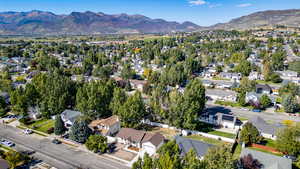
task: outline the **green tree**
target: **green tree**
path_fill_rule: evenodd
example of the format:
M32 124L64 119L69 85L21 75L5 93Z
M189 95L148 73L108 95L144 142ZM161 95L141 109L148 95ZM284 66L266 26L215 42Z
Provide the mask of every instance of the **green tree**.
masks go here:
M183 159L182 165L183 164L182 168L185 169L205 169L207 167L205 161L201 161L197 156L195 150L192 150L188 152Z
M88 126L87 120L80 118L76 120L75 121L72 127L71 127L69 135L71 140L81 143L85 143L88 138L89 137L91 133L91 129Z
M111 102L110 103L109 107L112 112L114 115L118 115L120 113L120 109L122 106L126 101L127 97L125 91L120 88L115 88L113 93L113 97Z
M202 113L205 106L206 101L205 94L205 89L200 80L196 79L190 81L187 86L184 92L183 97L182 109L184 114L183 115L183 119L184 119L183 123L183 127L189 129L196 129L197 125L196 125L198 121L197 120L198 116Z
M239 65L235 67L234 71L237 72L242 73L243 76L248 76L250 73L252 69L251 67L251 63L249 61L245 60L243 60Z
M259 143L261 141L262 137L261 137L259 132L255 126L251 123L247 122L243 127L240 133L240 141L241 141L248 145L249 144L255 143Z
M122 126L131 128L135 128L138 127L142 119L145 117L146 113L145 106L141 96L141 94L140 92L136 92L134 95L130 96L122 106L120 109L120 115L119 113L122 122Z
M284 110L288 113L295 113L298 109L299 111L299 105L296 100L296 98L291 94L289 94L283 97L283 99L282 104L284 108Z
M214 147L210 148L204 158L204 159L207 164L207 169L234 169L235 167L235 162L231 153L230 147L224 145L220 147Z
M245 99L246 97L246 93L247 92L243 91L242 92L238 94L237 101L238 102L240 106L245 106L247 104Z
M263 106L261 107L265 109L266 108L270 106L271 106L272 102L270 98L268 97L269 96L265 94L261 96L260 101L260 105Z
M88 149L88 150L92 151L96 153L98 152L103 153L105 153L108 148L107 142L107 138L103 136L99 135L90 135L88 139L85 144Z
M56 135L60 135L64 134L64 133L66 130L64 123L60 115L56 115L54 128L54 132Z
M21 165L24 164L25 160L23 156L21 156L23 155L15 151L11 150L9 151L4 154L5 158L6 161L8 162L11 169L15 169L16 167Z
M297 156L300 155L300 139L299 141L300 135L300 124L296 124L298 125L291 127L287 127L279 130L277 133L276 145L277 149L281 151L281 152L285 152L291 155Z

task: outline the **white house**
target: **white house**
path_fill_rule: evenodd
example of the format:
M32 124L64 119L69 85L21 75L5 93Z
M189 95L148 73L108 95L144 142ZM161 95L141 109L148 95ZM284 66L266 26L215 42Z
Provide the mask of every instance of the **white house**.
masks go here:
M74 123L76 119L80 116L81 116L82 113L78 111L68 110L66 110L61 113L61 117L65 125L65 127L70 128Z
M238 121L236 116L231 115L222 113L218 113L216 114L217 118L217 125L221 126L225 128L234 129L239 129L241 127L241 123L238 122L240 121Z
M234 102L237 100L237 96L236 92L228 90L212 89L207 89L206 92L206 97L207 97L215 101L219 100L223 101L227 101Z
M159 133L153 133L137 130L130 128L122 128L116 136L117 139L119 143L125 144L128 147L134 147L139 149L139 151L143 151L147 152L150 156L156 153L157 150L164 144L164 140L165 140L164 136Z

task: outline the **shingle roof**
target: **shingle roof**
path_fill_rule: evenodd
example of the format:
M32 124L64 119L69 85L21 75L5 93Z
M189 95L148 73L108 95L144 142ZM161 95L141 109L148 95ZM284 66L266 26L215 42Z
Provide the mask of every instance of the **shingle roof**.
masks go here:
M149 142L156 146L156 147L160 145L160 143L164 141L165 137L164 139L164 136L159 133L146 133L142 141L143 143L148 142Z
M272 135L276 135L277 130L281 128L284 128L284 126L280 124L269 124L264 120L260 117L256 116L249 120L250 124L251 123L262 133L270 134Z
M287 158L282 157L258 151L249 149L247 148L243 148L243 149L240 156L243 157L248 155L248 154L252 155L253 158L256 159L263 165L263 169L291 169L292 167L292 160Z
M82 112L70 110L66 110L62 112L62 116L66 119L71 120L69 121L74 122L77 118L78 117L82 114L80 113Z
M143 131L137 130L130 128L122 128L116 136L117 137L137 143L142 143L149 142L156 146L157 146L165 139L164 136L159 133L151 133Z
M183 156L187 153L192 149L196 152L198 157L204 157L207 152L209 148L213 147L213 145L209 144L203 142L190 139L184 138L185 137L176 136L175 139L176 143L178 144L181 151L181 155Z

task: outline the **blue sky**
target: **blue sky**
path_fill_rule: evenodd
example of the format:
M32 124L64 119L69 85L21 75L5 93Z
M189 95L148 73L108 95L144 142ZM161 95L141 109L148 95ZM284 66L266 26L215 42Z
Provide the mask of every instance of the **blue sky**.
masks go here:
M300 0L0 0L0 11L28 11L36 9L37 10L50 11L59 14L68 14L74 11L85 11L102 12L110 14L128 13L129 14L141 14L153 18L161 18L170 21L177 21L181 22L186 21L191 21L202 26L206 26L221 22L226 22L234 18L255 12L264 10L291 9L300 9Z

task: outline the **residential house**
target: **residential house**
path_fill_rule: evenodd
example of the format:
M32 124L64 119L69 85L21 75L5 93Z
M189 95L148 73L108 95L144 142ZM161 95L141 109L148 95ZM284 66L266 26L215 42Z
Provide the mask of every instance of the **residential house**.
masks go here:
M129 147L134 147L144 151L151 155L155 154L155 153L163 144L165 139L164 136L159 133L153 133L137 130L130 128L121 128L121 129L117 135L116 136L118 142L126 145Z
M217 125L225 128L234 129L238 129L240 128L242 124L238 119L236 116L222 113L217 113L216 116L217 117L216 121Z
M256 87L256 91L255 89L256 93L261 94L271 94L272 93L272 89L269 85L265 84L266 85L261 84L257 84Z
M250 81L251 80L262 80L263 78L261 74L257 72L251 72L248 77Z
M218 81L216 82L215 83L215 88L224 89L231 89L233 87L234 83L232 82Z
M70 128L74 123L76 119L80 116L81 116L82 113L78 111L68 110L66 110L61 113L61 117L65 125L65 127Z
M225 72L221 72L219 75L220 77L225 79L229 79L233 81L239 81L241 79L242 75L239 73L235 73Z
M140 90L138 91L142 92L144 87L147 83L147 81L143 80L130 80L130 83L133 89Z
M236 92L228 90L212 89L207 89L206 92L206 97L215 101L219 100L223 101L227 101L234 102L237 100L237 96Z
M258 94L254 92L247 92L246 95L245 99L246 103L260 103L260 99L262 95L265 95L263 94ZM268 95L268 96L273 104L275 105L276 103L276 96L272 95Z
M195 151L197 156L199 159L203 159L203 158L206 154L207 153L209 148L213 147L215 146L201 141L200 141L189 139L183 137L177 136L175 136L175 140L179 147L181 154L180 154L182 157L186 155L186 154L192 150L194 150Z
M253 124L258 130L263 137L271 139L276 140L276 132L280 129L284 128L284 126L278 123L279 124L270 124L268 123L260 117L256 116L254 117L247 122L249 122Z
M212 81L208 80L202 80L203 87L204 86L210 88L214 87L214 83Z
M243 148L240 155L241 158L246 156L251 155L253 159L254 159L258 160L261 165L262 163L262 169L292 169L292 160L287 158L275 155L272 155L272 154L254 150L252 149L247 148Z
M36 120L40 118L41 116L41 112L40 114L39 107L37 106L33 107L29 107L28 110L28 116L32 119Z
M92 121L89 125L89 129L90 128L97 134L99 134L103 136L111 136L119 132L121 124L120 125L120 120L118 116L115 115L105 119L97 120Z
M284 79L289 80L289 79L294 77L298 77L298 73L294 71L276 71L276 73L278 73L282 79Z

